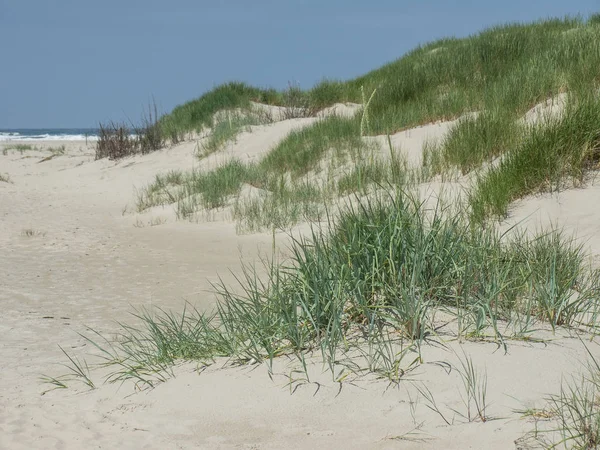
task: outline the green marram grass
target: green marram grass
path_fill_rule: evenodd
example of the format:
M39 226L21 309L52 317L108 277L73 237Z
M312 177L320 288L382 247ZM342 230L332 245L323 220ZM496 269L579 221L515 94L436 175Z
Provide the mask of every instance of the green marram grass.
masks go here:
M180 359L200 361L207 364L216 357L228 357L231 363L268 362L284 354L303 362L307 352L319 355L336 380L343 374L358 374L370 367L382 376L393 380L419 360L404 359L409 350L414 355L419 355L420 343L436 338L435 312L441 310L459 319L459 336L494 339L503 347L510 338L525 338L540 320L554 326L587 326L598 311L600 285L598 275L588 266L582 249L558 232L542 233L530 238L517 234L509 237L481 227L471 227L465 214L438 206L433 209L401 191L377 199L365 200L347 208L326 234L314 230L312 237L293 241L291 259L282 263L268 262L263 270L246 267L235 290L221 282L215 286L218 298L214 312L201 313L193 309L178 314L165 311L140 311L136 313L142 324L135 327L124 325L117 340L95 341L113 370L110 380L129 378L151 385L165 375L164 370ZM365 366L358 365L350 355L362 354ZM402 352L394 354L393 348L403 348ZM477 415L484 415L481 404Z
M219 120L214 123L209 136L206 142L198 153L198 157L203 158L222 149L226 143L235 139L243 131L251 131L251 126L263 125L272 122L272 119L264 115L250 109L245 111L224 111Z
M470 200L474 221L482 221L490 216L505 216L510 203L519 198L542 191L560 190L566 183L581 185L586 181L586 174L600 167L600 97L594 92L582 98L577 98L574 94L559 118L549 118L543 122L530 127L520 143L507 152L501 163L479 178L470 194Z

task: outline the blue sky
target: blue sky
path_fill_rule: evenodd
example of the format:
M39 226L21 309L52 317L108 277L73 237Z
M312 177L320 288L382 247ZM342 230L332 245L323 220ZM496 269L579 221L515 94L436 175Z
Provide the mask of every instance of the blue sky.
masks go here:
M599 0L506 0L502 1L382 0L361 1L349 0L225 0L221 1L185 0L0 0L0 128L33 127L92 127L107 119L138 118L144 105L154 96L161 110L167 112L177 105L200 95L217 84L235 79L261 86L285 87L291 80L306 89L323 78L352 78L397 58L418 44L448 36L466 36L494 24L579 14L585 17L600 10Z

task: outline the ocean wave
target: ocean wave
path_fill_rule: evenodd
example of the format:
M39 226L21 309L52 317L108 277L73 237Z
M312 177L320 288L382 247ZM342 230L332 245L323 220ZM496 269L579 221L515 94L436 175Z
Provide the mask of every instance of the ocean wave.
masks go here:
M50 140L63 140L67 141L86 140L97 140L98 136L94 135L90 135L76 134L50 134L28 135L22 135L17 132L0 132L0 142L13 141L27 141Z

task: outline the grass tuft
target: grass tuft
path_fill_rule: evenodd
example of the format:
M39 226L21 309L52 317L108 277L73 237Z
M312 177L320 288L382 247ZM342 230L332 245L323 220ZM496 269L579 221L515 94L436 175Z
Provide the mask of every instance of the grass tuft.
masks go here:
M166 141L164 132L160 125L157 107L155 101L142 116L141 123L137 125L130 126L126 123L113 121L99 124L99 134L96 146L95 160L107 158L114 160L137 154L146 154L160 149L164 147Z

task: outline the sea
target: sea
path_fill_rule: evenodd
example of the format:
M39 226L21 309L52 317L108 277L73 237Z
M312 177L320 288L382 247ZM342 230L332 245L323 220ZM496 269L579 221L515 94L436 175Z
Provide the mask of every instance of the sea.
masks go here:
M34 129L18 129L0 129L0 142L13 141L25 141L48 140L96 140L98 136L98 129L92 128L56 128Z

